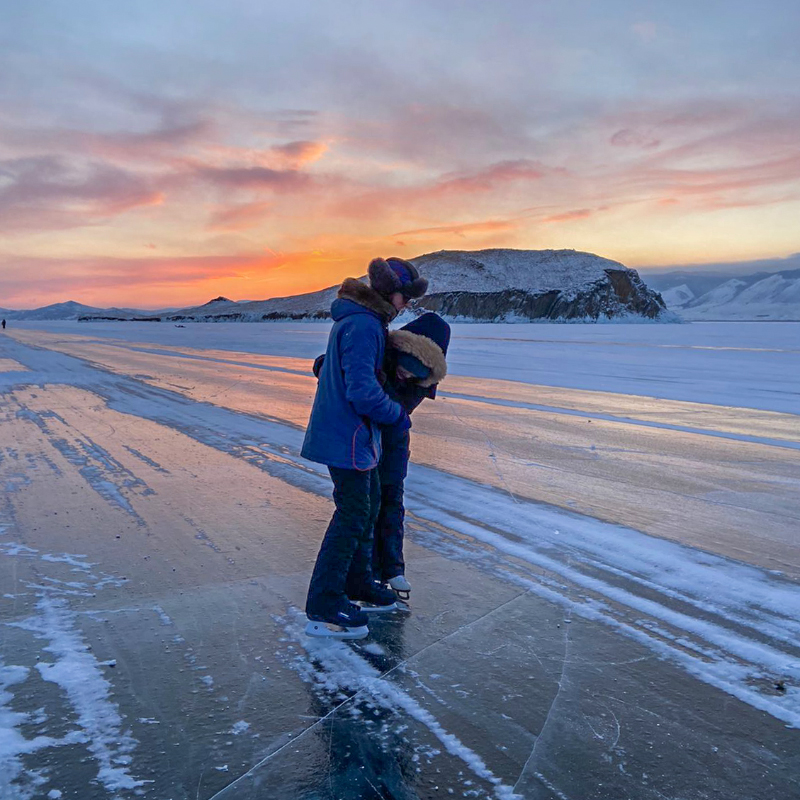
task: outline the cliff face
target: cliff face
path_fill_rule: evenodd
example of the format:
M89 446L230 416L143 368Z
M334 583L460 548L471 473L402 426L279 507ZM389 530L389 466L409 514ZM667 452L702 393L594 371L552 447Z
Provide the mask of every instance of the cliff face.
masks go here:
M610 319L632 315L654 320L668 313L660 295L647 288L634 270L607 270L607 280L599 280L585 288L568 292L557 289L542 291L528 291L520 289L510 289L497 292L469 292L457 291L428 294L419 301L416 306L452 319L460 318L479 321L586 320Z

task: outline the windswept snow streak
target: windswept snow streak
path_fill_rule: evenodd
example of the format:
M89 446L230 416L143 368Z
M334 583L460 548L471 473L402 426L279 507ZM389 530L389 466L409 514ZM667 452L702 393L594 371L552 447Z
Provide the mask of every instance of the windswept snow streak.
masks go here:
M140 787L144 783L133 778L129 772L130 754L137 744L128 731L123 731L119 709L111 699L112 686L103 674L101 665L87 648L87 644L76 624L76 614L69 610L66 599L45 595L36 603L40 614L15 625L49 641L43 649L55 657L54 662L36 664L43 679L58 684L66 694L77 716L77 721L84 734L88 748L99 764L98 779L111 792Z
M411 535L447 556L469 560L583 616L605 623L645 644L663 658L679 664L692 675L799 729L800 723L800 586L766 571L628 529L532 503L518 503L510 514L507 499L494 489L415 466L406 496L408 509L416 519L418 530Z
M289 663L313 689L334 705L349 697L351 703L362 702L392 714L403 713L425 726L450 754L462 760L473 773L490 784L498 800L514 800L521 797L492 772L481 757L444 728L433 715L386 674L381 673L347 644L340 641L308 637L302 632L306 617L294 609L287 619L281 620L290 638L305 650L305 655L296 655Z
M48 737L37 737L33 739L26 739L19 730L19 725L27 721L30 715L26 713L14 712L7 704L14 698L9 688L25 681L28 675L28 669L20 666L6 665L0 659L0 797L9 800L28 800L35 797L37 789L48 781L36 773L25 770L22 761L22 756L53 745L60 743Z
M83 743L98 762L98 780L112 796L122 790L138 790L146 783L133 777L130 770L131 756L138 742L124 728L118 707L112 699L112 686L103 673L104 667L92 653L77 623L78 615L69 608L69 597L91 595L90 588L96 590L110 584L119 585L124 582L111 576L94 574L91 570L94 565L82 560L84 556L72 554L40 554L31 548L5 541L0 544L0 552L7 556L37 558L43 562L68 565L87 581L67 581L43 575L38 584L26 583L26 588L38 597L35 616L7 625L26 631L47 642L42 650L54 658L35 664L42 678L59 685L75 714L78 728L62 739L40 736L28 741L17 728L29 715L12 711L6 706L13 697L8 688L26 681L31 670L20 666L0 666L0 797L24 800L40 795L40 788L48 781L41 775L24 770L20 757L41 749L66 744Z

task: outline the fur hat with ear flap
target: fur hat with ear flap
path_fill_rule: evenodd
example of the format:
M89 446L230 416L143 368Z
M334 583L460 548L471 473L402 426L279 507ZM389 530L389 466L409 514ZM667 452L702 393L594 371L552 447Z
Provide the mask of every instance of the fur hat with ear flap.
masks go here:
M418 270L411 262L395 257L385 258L376 258L371 261L368 270L368 275L371 287L384 297L388 298L393 294L400 291L406 299L416 299L422 297L427 290L428 280L420 276Z

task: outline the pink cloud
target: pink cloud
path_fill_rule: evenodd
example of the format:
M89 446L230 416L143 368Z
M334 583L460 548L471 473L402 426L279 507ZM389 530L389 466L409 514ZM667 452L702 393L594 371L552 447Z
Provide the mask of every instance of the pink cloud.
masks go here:
M629 128L618 130L609 140L612 145L622 147L632 147L644 149L648 149L658 147L662 141L647 131L636 130Z
M310 188L314 181L310 176L293 169L275 169L259 166L215 167L195 161L186 163L185 177L193 178L229 189L265 189L291 192Z
M541 221L548 223L555 222L563 222L581 219L585 219L593 215L596 210L584 208L586 209L571 210L546 217Z
M141 132L125 131L102 133L62 127L40 128L6 125L0 127L0 142L9 150L27 155L58 154L70 154L96 159L100 158L121 161L155 160L161 161L180 154L196 144L213 139L216 134L214 126L207 120L167 121L149 130Z
M456 192L485 192L490 191L501 185L518 181L533 181L541 179L546 173L545 168L539 163L526 159L513 160L499 162L477 171L465 174L451 173L443 176L427 189L427 193L438 194Z
M53 156L44 156L0 161L0 176L5 177L5 184L0 184L0 229L6 231L60 229L90 224L113 217L136 207L163 203L163 194L147 180L132 173L107 164L72 162Z
M411 215L433 201L439 204L446 202L462 210L469 209L471 203L470 196L490 195L512 185L538 181L546 175L560 172L548 168L532 160L521 159L498 162L473 171L448 173L432 180L412 185L375 187L366 188L355 185L339 187L347 190L333 200L331 212L338 215L368 219L382 216L399 211Z
M246 230L256 226L264 221L268 211L274 208L273 204L269 202L253 202L226 208L214 214L209 224L210 230L230 231L237 231Z
M426 236L430 234L447 233L454 234L458 236L465 237L470 234L477 234L501 232L514 230L518 227L518 223L511 220L488 220L479 222L447 225L401 231L391 236L406 236L411 237ZM398 245L405 246L405 242L399 241Z
M203 148L201 155L195 160L215 168L239 168L262 167L277 170L297 170L320 159L328 150L327 142L307 140L301 140L268 147L242 147L218 144L214 144Z

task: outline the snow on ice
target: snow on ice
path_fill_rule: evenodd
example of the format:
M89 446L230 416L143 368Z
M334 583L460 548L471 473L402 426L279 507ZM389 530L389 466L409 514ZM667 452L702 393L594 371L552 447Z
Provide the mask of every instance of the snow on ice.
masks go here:
M373 708L383 720L375 736L387 749L400 734L409 740L415 764L434 773L449 758L465 775L447 788L503 798L518 797L530 775L555 796L571 796L547 763L548 736L557 732L570 686L571 632L581 624L608 631L640 649L658 670L674 670L705 692L721 693L741 713L759 712L786 732L800 728L800 595L796 543L800 393L800 350L793 324L648 326L454 326L450 375L436 402L414 414L414 462L406 486L409 548L462 570L502 594L491 613L529 597L558 611L557 645L565 649L556 669L539 660L552 690L525 754L508 755L512 740L482 741L454 722L453 698L471 710L475 691L450 677L443 661L424 674L408 662L471 628L468 618L382 671L374 664L395 654L378 638L358 644L311 640L302 635L301 588L328 511L330 484L325 470L298 456L313 383L308 362L324 349L327 324L159 326L57 323L19 330L2 342L7 355L28 369L0 374L7 401L20 405L8 421L51 445L51 457L25 456L22 441L9 442L0 464L17 477L0 543L2 563L36 565L28 579L4 585L4 601L16 609L5 624L27 640L30 652L0 662L0 795L23 799L61 794L35 759L66 744L81 744L91 755L96 780L109 797L163 796L162 787L147 783L145 739L176 724L150 706L126 716L119 698L127 689L124 660L95 656L80 621L134 613L146 616L164 647L181 649L174 660L151 665L177 684L188 683L218 736L202 755L208 784L198 796L234 798L237 787L290 756L295 743L333 714L360 720ZM93 530L90 515L77 524L75 554L64 539L50 547L41 531L21 530L13 512L36 486L57 478L80 488L118 527ZM168 520L194 527L192 537L181 541L174 582L134 603L124 571L106 566L114 547L135 549L140 583L150 567L147 537ZM200 518L216 511L193 493L198 475L212 459L214 483L227 482L225 470L246 465L253 482L225 483L230 517L213 527ZM21 691L38 678L57 687L71 716L66 734L28 736L27 724L47 725L59 712L42 703L20 710ZM188 441L205 458L151 452L147 435L134 442L124 419ZM283 613L240 619L242 595L279 594ZM591 721L612 767L624 726L611 708L606 727ZM226 613L228 655L203 647L202 629L218 614ZM260 571L284 544L285 571L269 586L259 582ZM60 389L82 393L59 409L33 407ZM308 694L327 710L297 731ZM232 514L256 495L266 522ZM430 588L446 622L448 591L445 579ZM268 525L293 525L304 534L270 539ZM278 730L266 731L267 711L287 715ZM415 608L424 629L443 623ZM93 602L99 593L115 598L109 608ZM240 554L252 534L261 548ZM98 414L80 431L74 418ZM250 650L247 625L260 625ZM258 716L266 696L274 706ZM428 586L414 579L416 596Z

